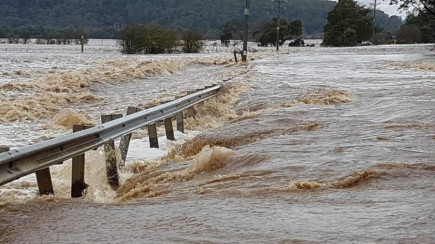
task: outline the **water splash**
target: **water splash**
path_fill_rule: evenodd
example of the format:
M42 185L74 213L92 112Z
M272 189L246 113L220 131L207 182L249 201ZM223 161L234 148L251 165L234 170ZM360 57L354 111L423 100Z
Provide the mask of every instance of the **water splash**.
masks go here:
M118 189L117 194L118 198L123 201L139 197L144 197L146 198L159 196L163 194L167 194L171 192L171 187L177 182L183 182L190 181L198 174L206 172L211 172L226 165L228 158L235 154L232 150L220 147L215 147L205 146L188 165L173 169L164 169L166 165L170 167L171 163L164 163L150 167L146 167L144 171L130 178Z
M338 105L350 102L354 100L354 96L347 92L346 91L329 89L319 89L310 94L305 98L300 98L292 102L288 103L280 104L284 108L310 104L321 105Z

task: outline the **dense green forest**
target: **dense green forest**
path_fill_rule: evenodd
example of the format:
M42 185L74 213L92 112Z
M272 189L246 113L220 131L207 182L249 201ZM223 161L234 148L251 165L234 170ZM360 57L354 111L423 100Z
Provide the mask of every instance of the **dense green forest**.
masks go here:
M0 0L0 28L16 28L24 26L37 26L52 27L60 29L71 28L81 28L82 10L84 14L84 25L89 37L115 37L121 28L129 24L142 23L149 23L167 26L179 30L196 30L201 32L205 38L218 38L221 33L221 27L230 20L242 21L245 0L115 0L31 0ZM291 0L282 4L281 15L289 21L298 19L302 21L304 32L308 34L322 33L325 25L328 12L335 6L336 2L324 0ZM277 15L277 9L276 4L269 0L251 0L251 30L256 30Z

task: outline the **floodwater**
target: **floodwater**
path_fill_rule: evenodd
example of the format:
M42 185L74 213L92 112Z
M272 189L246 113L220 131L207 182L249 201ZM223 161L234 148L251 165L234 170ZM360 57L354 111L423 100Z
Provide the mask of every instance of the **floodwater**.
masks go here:
M187 134L176 133L176 142L163 141L162 149L147 149L146 131L136 132L132 152L125 168L121 170L122 185L117 191L111 190L105 179L101 151L88 152L86 183L90 185L86 196L80 199L69 199L68 165L53 167L56 196L37 197L35 178L31 176L0 187L0 240L4 243L300 243L433 243L435 239L435 88L435 54L431 45L411 45L350 48L298 48L286 50L278 56L266 50L247 65L235 65L230 62L232 53L127 57L99 50L102 66L88 62L79 70L47 72L47 68L39 68L38 77L47 80L46 75L57 76L46 86L31 78L37 68L22 69L31 76L25 78L9 77L15 68L5 57L3 66L11 70L2 76L2 107L11 102L16 105L33 104L37 109L24 114L19 111L1 114L1 143L17 147L68 132L61 119L98 124L98 113L122 112L129 105L144 107L172 98L186 91L217 82L223 84L220 95L196 107L196 119L186 118ZM49 103L34 98L35 94L52 98ZM78 58L71 52L64 57L70 63Z

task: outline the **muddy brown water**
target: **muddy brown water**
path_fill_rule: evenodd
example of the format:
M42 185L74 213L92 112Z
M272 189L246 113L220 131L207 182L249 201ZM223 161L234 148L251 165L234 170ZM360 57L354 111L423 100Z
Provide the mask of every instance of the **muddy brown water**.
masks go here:
M240 95L240 99L231 111L224 110L213 113L217 120L224 117L228 119L223 126L207 130L185 144L163 163L142 168L118 190L116 200L102 204L83 199L37 198L20 204L6 203L0 207L0 240L4 243L338 243L433 243L435 239L435 86L434 56L430 46L382 46L358 48L317 49L262 59L250 63L249 70L233 79L233 83L242 83L249 88ZM212 72L206 69L202 71L196 68L195 72ZM204 158L195 156L202 153Z

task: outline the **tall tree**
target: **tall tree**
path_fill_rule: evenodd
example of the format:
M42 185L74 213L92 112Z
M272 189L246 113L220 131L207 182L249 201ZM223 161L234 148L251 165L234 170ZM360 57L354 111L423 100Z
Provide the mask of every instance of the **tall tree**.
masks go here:
M254 36L259 36L258 42L259 41L261 46L267 46L271 44L276 46L277 34L277 28L278 18L274 17L271 21L267 23L258 31L254 32ZM294 20L289 22L284 19L280 19L279 45L282 45L286 40L291 39L302 34L303 27L302 26L302 22L299 20Z
M411 8L411 7L416 9L420 12L427 12L431 15L435 16L435 1L433 0L390 0L391 5L392 4L400 4L399 9L407 9Z
M361 7L354 0L339 0L338 3L332 11L328 15L327 24L324 28L325 34L322 45L327 46L354 46L361 43L365 40L369 40L372 35L373 19L367 16L367 9Z
M399 9L409 9L412 7L414 10L414 14L407 17L405 25L401 27L400 32L402 35L417 32L422 34L414 36L417 38L412 39L406 38L402 38L403 42L413 43L416 42L435 42L435 0L390 0L391 3L396 4L400 4ZM420 30L415 30L417 28Z

